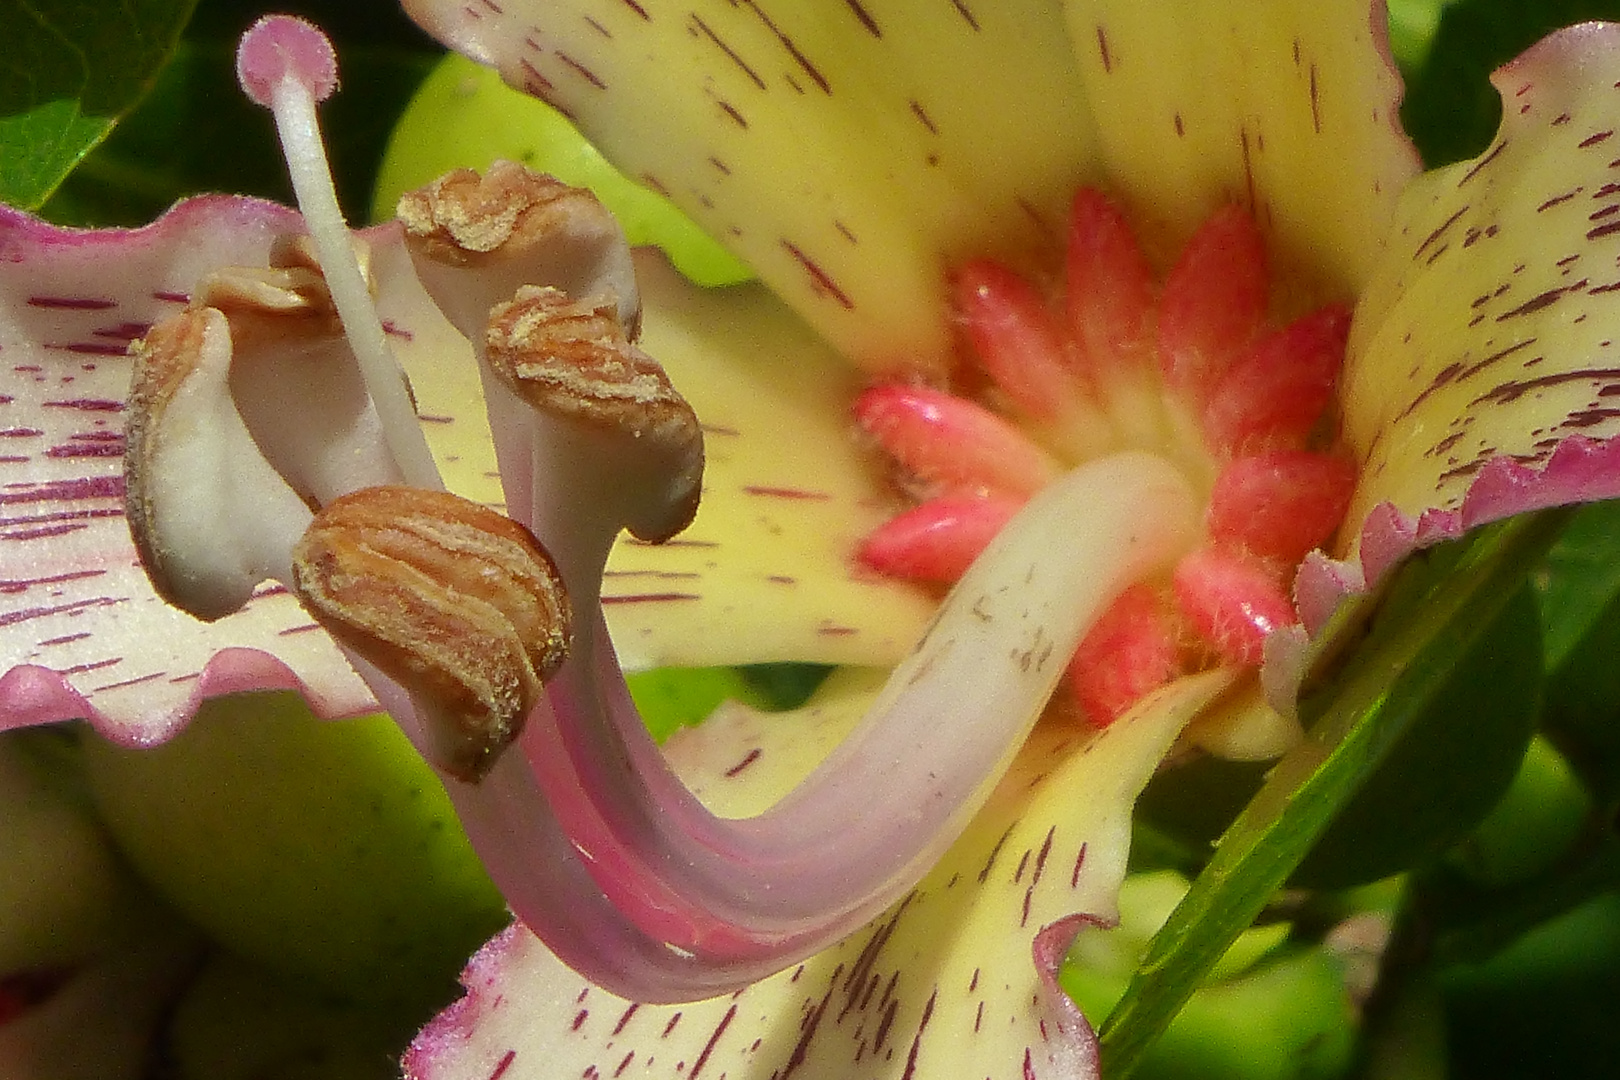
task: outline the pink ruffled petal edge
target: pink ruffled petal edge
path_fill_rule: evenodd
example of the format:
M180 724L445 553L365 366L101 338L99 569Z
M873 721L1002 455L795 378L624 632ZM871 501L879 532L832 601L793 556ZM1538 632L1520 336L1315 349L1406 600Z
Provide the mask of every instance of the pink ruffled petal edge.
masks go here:
M125 349L155 322L183 308L194 284L213 268L263 264L275 237L304 228L297 213L275 204L251 198L207 196L179 203L155 223L139 229L90 231L55 227L14 210L0 208L0 730L83 717L120 743L160 742L180 727L204 698L250 689L296 689L323 715L349 715L374 710L375 701L333 645L282 589L266 586L242 612L205 625L169 607L153 592L136 558L123 516L123 405L131 372ZM364 233L376 256L381 290L412 297L398 271L398 229L378 228ZM390 328L401 351L431 340L423 307L409 302L391 314Z
M1598 440L1576 435L1562 441L1541 468L1533 468L1508 457L1497 457L1481 468L1457 510L1430 509L1414 517L1385 502L1374 508L1365 519L1353 555L1337 561L1318 551L1309 555L1301 566L1295 584L1295 600L1302 623L1272 635L1268 641L1262 677L1273 705L1290 708L1309 655L1310 642L1349 598L1372 591L1405 557L1426 547L1457 538L1476 527L1519 514L1554 507L1620 497L1620 437Z

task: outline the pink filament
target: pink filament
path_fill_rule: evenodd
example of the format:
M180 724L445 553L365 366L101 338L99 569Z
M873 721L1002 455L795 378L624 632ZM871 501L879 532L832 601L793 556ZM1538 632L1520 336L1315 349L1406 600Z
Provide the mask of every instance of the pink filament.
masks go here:
M1251 216L1239 207L1229 205L1216 212L1194 235L1166 279L1159 316L1159 344L1162 368L1167 386L1195 404L1205 401L1216 384L1247 347L1260 328L1265 311L1269 284L1263 241Z
M1179 610L1192 629L1227 662L1257 667L1263 658L1264 639L1277 629L1298 622L1295 610L1272 568L1227 550L1204 548L1184 558L1177 566L1171 579Z
M1018 428L982 406L952 394L920 387L891 384L871 388L858 397L853 409L857 421L885 451L921 479L944 492L969 493L993 491L1027 495L1050 483L1061 472L1056 461Z

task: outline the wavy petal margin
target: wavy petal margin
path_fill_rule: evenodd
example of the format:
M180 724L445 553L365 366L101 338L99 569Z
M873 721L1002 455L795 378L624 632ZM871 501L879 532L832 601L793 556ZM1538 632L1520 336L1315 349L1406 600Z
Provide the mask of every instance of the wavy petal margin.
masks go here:
M1488 464L1503 457L1568 483L1570 468L1544 469L1561 443L1575 434L1601 442L1620 432L1620 184L1620 24L1592 23L1556 32L1492 76L1505 104L1501 131L1482 156L1426 175L1403 195L1395 234L1357 309L1342 386L1345 435L1362 462L1361 479L1348 521L1359 521L1384 501L1411 515L1433 507L1453 511L1485 476L1504 512L1531 508L1536 485L1487 471ZM1620 477L1597 474L1568 492L1573 498L1591 499L1620 494Z
M1294 584L1302 625L1268 640L1264 679L1272 705L1287 709L1311 655L1310 642L1348 597L1368 591L1411 552L1517 513L1620 495L1620 164L1620 25L1590 22L1553 33L1492 76L1505 105L1499 136L1481 156L1419 177L1401 196L1396 230L1357 307L1340 394L1347 440L1362 461L1356 496L1346 520L1362 526L1340 538L1341 559L1317 552L1304 562Z
M209 197L180 204L157 223L135 231L84 232L53 228L13 210L0 211L0 505L0 729L86 716L111 737L128 744L158 741L191 714L201 697L265 686L301 689L328 715L365 711L372 699L322 632L318 634L291 597L267 589L241 612L210 627L172 609L155 595L138 563L123 517L123 405L130 373L125 347L156 321L180 308L202 273L221 265L262 264L274 235L302 229L299 219L284 208L255 200Z
M1355 295L1375 264L1400 191L1421 169L1415 150L1398 125L1401 81L1389 51L1382 4L1358 0L1291 0L1259 6L1239 0L1202 0L1173 4L1146 4L1135 0L1071 0L1065 6L1099 137L1103 168L1130 206L1139 234L1162 262L1173 257L1196 228L1224 203L1237 202L1254 212L1282 273L1307 295L1285 301L1302 308Z
M1144 703L1140 713L1088 741L1058 722L1038 728L988 805L948 856L915 890L867 929L799 966L730 996L679 1006L638 1006L594 988L566 969L519 925L496 939L474 959L464 976L469 995L423 1030L405 1059L410 1080L476 1080L585 1075L659 1078L796 1076L840 1080L856 1073L871 1080L916 1076L1015 1076L1074 1079L1098 1075L1092 1031L1052 979L1073 935L1086 922L1111 922L1128 846L1131 805L1188 717L1229 686L1229 675L1216 673L1184 680ZM772 802L830 748L865 710L881 673L795 715L764 716L733 708L670 741L668 753L698 793L723 813L748 813Z
M628 175L665 194L737 254L844 355L871 369L942 370L952 357L944 271L969 255L1026 256L1035 248L1051 249L1075 185L1087 179L1094 158L1079 80L1058 9L1040 1L865 0L849 4L665 3L654 0L519 0L479 5L453 0L405 0L406 11L440 40L501 72L507 82L557 106Z

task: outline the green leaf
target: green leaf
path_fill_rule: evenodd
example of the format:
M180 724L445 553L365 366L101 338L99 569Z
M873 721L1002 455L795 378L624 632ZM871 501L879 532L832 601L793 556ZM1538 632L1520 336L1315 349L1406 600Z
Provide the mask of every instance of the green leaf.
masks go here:
M1213 858L1150 947L1144 963L1100 1033L1105 1074L1114 1080L1130 1075L1171 1018L1332 823L1382 767L1434 723L1445 723L1452 698L1478 682L1493 687L1533 677L1539 669L1540 641L1523 581L1569 520L1566 511L1517 518L1415 556L1404 565L1379 602L1369 598L1360 605L1372 613L1365 638L1327 690L1305 702L1306 719L1314 720L1307 740L1280 761L1263 788L1227 832ZM1335 623L1338 633L1360 634L1352 618ZM1491 694L1475 694L1468 707L1489 706ZM1426 779L1407 777L1405 783L1422 787Z
M4 60L0 62L0 199L26 209L37 209L85 154L105 137L113 124L145 94L175 46L197 0L128 0L115 4L99 0L0 0L0 41L4 41Z
M1620 0L1461 0L1445 6L1421 71L1409 73L1408 90L1402 109L1402 122L1431 168L1482 153L1495 134L1501 114L1500 97L1488 81L1489 74L1554 29L1587 20L1620 17Z
M1620 1055L1620 1025L1615 1024L1615 1002L1620 999L1620 894L1612 891L1524 935L1514 945L1486 963L1451 968L1439 980L1447 1001L1453 1076L1525 1080L1554 1077L1564 1080L1598 1080L1615 1076L1615 1061Z
M1548 558L1543 572L1534 579L1542 602L1543 631L1546 643L1548 732L1601 802L1620 801L1620 667L1613 659L1620 651L1620 502L1606 502L1584 507Z

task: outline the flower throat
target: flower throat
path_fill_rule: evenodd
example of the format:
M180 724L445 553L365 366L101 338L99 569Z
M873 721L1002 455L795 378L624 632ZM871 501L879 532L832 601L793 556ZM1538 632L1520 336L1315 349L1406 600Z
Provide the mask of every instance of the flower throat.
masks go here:
M1119 595L1085 636L1070 665L1067 683L1090 722L1105 726L1151 690L1183 674L1222 664L1257 667L1269 632L1297 620L1290 598L1295 571L1307 552L1331 540L1346 512L1356 476L1331 409L1351 318L1346 305L1328 305L1282 326L1267 320L1269 277L1260 230L1246 211L1230 205L1206 220L1160 283L1118 208L1099 192L1083 188L1073 201L1062 287L1047 291L995 261L968 261L952 273L952 299L973 370L963 374L984 389L961 394L896 381L873 386L853 406L858 424L897 465L901 481L918 503L868 534L857 553L862 563L888 576L952 584L1031 495L1070 467L1123 450L1154 452L1174 464L1205 499L1203 537L1165 576L1136 583ZM1054 556L1061 557L1065 538L1052 537Z

